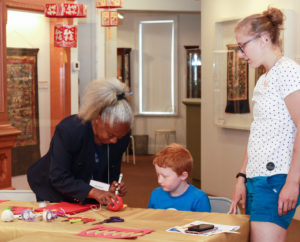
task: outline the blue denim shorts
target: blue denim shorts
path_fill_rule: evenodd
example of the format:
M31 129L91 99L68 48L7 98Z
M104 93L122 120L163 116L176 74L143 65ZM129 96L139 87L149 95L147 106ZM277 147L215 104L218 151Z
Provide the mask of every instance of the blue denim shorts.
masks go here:
M279 216L278 211L278 202L279 194L281 190L285 183L287 175L285 174L276 175L267 177L256 177L247 179L247 191L246 214L250 214L250 221L272 222L286 229L288 228L295 213L296 208L292 210L288 211L286 215ZM300 204L300 197L299 195L296 207Z

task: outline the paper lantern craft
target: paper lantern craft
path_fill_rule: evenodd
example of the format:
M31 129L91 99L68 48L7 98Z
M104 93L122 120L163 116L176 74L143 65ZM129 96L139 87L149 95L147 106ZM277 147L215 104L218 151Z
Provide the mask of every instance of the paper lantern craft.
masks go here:
M54 26L54 46L57 47L77 47L77 26L74 25L58 24Z
M107 206L108 209L112 211L118 211L122 209L123 207L123 199L121 197L117 196L117 200L112 200L113 204L112 206L109 202L109 204Z
M57 17L72 18L76 17L77 18L82 17L86 17L87 15L87 9L86 5L82 4L68 3L62 3L58 4L46 4L45 7L45 16L48 17Z
M118 26L118 12L116 11L102 11L101 14L101 26L106 27L114 27Z
M91 237L112 238L125 239L131 239L136 238L139 236L141 236L145 235L154 231L153 229L131 229L112 227L108 227L101 225L97 226L83 231L76 235L82 236Z
M122 4L121 0L96 0L96 8L122 8Z
M5 222L10 222L14 220L14 216L13 212L9 209L6 209L2 211L1 216L1 220Z

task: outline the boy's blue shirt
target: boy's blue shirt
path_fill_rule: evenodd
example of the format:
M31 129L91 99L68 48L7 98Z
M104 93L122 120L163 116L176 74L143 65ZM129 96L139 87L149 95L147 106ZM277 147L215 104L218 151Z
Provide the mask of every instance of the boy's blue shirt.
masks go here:
M169 194L169 192L164 191L161 187L154 189L151 196L148 204L148 208L161 209L174 209L184 211L206 212L210 212L211 210L209 199L207 195L201 190L197 188L190 183L188 188L182 195L174 197Z

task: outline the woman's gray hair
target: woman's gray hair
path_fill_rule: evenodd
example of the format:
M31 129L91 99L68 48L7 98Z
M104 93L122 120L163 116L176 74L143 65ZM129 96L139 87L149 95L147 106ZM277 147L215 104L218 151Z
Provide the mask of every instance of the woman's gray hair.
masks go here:
M108 123L112 126L121 123L127 123L131 126L133 119L133 113L130 105L128 102L128 89L126 85L117 79L112 79L108 80L95 80L89 83L85 88L79 113L78 115L84 122L93 120L99 113L101 118L104 123Z

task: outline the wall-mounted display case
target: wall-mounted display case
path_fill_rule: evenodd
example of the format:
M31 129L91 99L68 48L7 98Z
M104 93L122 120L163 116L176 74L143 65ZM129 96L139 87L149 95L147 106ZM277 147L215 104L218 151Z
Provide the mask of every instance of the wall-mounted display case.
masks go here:
M130 90L131 85L131 81L130 64L130 60L131 48L117 48L117 78L121 81L125 83L129 88Z
M252 120L252 104L251 99L255 83L254 80L254 69L250 68L245 60L239 58L237 46L234 33L234 28L240 19L233 19L217 22L216 21L215 30L215 39L214 62L213 66L214 70L214 100L215 106L214 110L215 114L215 124L221 127L226 128L249 130Z
M200 52L199 46L185 46L186 52L186 59L187 67L186 76L187 93L186 97L189 98L201 98L201 50Z

